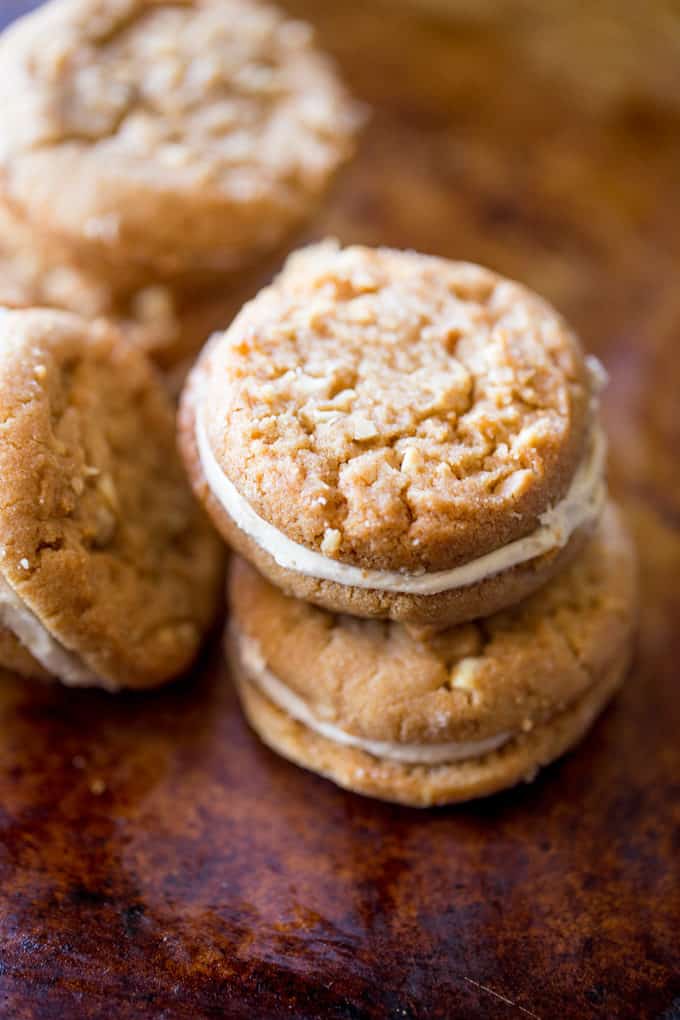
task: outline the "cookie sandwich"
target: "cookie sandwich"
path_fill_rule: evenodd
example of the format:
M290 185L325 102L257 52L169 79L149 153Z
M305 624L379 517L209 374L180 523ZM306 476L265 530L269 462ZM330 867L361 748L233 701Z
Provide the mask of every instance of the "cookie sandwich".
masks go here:
M183 392L179 438L193 487L227 541L284 592L333 612L396 620L420 627L444 627L493 613L531 594L567 565L594 529L605 502L605 443L596 412L603 371L595 359L586 357L575 334L549 305L525 288L481 267L413 253L322 243L290 257L281 275L242 310L225 334L214 336L200 357Z
M109 689L154 687L180 674L192 663L218 608L223 574L222 545L191 495L176 451L173 406L150 362L105 320L91 322L69 313L45 310L1 310L0 317L0 472L3 482L0 498L0 665L23 675L58 679L72 686L100 686Z
M563 754L582 737L618 687L630 660L636 593L633 547L617 510L610 504L579 557L539 592L504 612L418 639L399 623L364 620L331 613L284 595L243 560L235 557L230 566L229 591L232 617L228 639L229 656L244 712L261 739L284 757L351 790L386 800L422 807L455 802L486 795L534 777L539 769Z
M309 27L253 0L52 0L8 28L0 38L2 132L0 136L0 203L29 230L46 263L76 265L120 293L164 280L193 287L197 281L228 272L275 248L315 210L337 170L351 153L358 116L328 60L316 50Z

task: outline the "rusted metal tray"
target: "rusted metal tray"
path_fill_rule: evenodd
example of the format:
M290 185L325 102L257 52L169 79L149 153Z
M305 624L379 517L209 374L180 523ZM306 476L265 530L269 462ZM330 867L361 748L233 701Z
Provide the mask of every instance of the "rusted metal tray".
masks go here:
M0 1012L6 1018L337 1018L343 1020L378 1018L619 1018L680 1018L678 837L680 786L680 405L680 124L677 51L680 28L670 5L452 3L449 16L357 0L294 2L289 8L315 22L324 45L336 55L352 88L374 110L358 159L340 184L314 234L406 246L487 263L543 291L569 316L612 373L604 408L612 439L611 478L639 538L643 597L638 656L627 687L578 751L545 772L536 783L470 806L424 813L362 800L279 760L256 741L239 714L216 636L195 675L154 696L113 697L35 686L5 676L0 687ZM4 0L0 18L29 6Z

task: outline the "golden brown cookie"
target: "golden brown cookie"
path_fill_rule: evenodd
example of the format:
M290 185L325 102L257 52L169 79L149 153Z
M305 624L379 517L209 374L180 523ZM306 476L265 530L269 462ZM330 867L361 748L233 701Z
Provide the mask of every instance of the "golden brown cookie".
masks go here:
M274 8L251 0L53 0L11 26L0 38L2 133L0 137L0 200L32 230L54 263L57 251L114 287L133 288L162 278L199 279L234 268L275 247L315 209L337 169L350 153L358 116L328 62L314 47L309 26L287 19Z
M150 363L109 324L55 311L0 311L0 477L0 625L10 631L32 658L16 659L16 641L0 640L0 662L32 675L34 665L69 684L140 688L160 684L183 672L193 660L218 606L223 553L218 539L190 494L175 448L172 405Z
M416 254L327 244L304 249L289 260L281 276L244 308L227 332L212 339L193 370L183 398L180 425L181 446L195 490L230 543L284 591L334 611L389 618L419 625L445 626L493 612L529 594L565 565L591 529L604 503L604 440L596 420L598 376L594 359L586 359L574 334L547 304L521 286L480 267Z
M616 510L610 505L588 546L572 565L542 590L510 610L417 641L398 623L361 620L332 614L285 596L239 558L230 567L229 592L233 616L229 644L232 665L245 712L263 741L288 758L355 791L416 806L430 806L482 796L534 777L539 768L556 758L580 738L622 680L630 658L636 599L635 559L631 541Z

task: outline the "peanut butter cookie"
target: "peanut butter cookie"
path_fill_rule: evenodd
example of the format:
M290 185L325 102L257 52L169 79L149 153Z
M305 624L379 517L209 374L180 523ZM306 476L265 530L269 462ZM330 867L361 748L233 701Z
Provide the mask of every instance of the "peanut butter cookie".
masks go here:
M0 38L2 132L0 138L0 200L33 231L37 241L116 287L131 288L166 277L196 279L235 268L277 245L313 211L338 168L352 150L357 114L327 60L314 47L309 26L286 18L274 8L249 0L53 0L11 26Z
M92 323L63 311L0 311L0 473L3 479L0 512L0 663L21 673L54 676L72 685L97 685L111 689L155 686L183 672L193 660L218 606L223 553L218 539L190 494L175 450L173 408L152 366L112 326L101 319Z
M593 538L572 565L543 589L519 605L481 621L458 626L421 640L412 637L401 625L334 615L283 595L239 558L231 562L229 587L233 618L229 646L239 692L247 717L264 742L288 758L354 791L419 807L480 797L535 776L537 770L563 753L581 737L622 680L630 657L636 600L635 560L631 543L617 511L610 504Z
M405 252L354 247L343 250L331 243L305 249L290 259L280 277L245 307L226 333L211 340L192 373L181 404L180 433L185 460L196 491L229 542L284 591L334 611L440 627L491 613L528 595L562 568L586 538L604 504L604 441L596 416L601 367L585 357L573 332L545 302L519 285L477 266Z

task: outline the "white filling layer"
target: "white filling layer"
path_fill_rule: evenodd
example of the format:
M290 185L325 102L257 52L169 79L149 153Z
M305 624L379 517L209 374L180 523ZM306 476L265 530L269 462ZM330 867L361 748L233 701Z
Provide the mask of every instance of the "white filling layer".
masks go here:
M30 609L24 603L4 578L0 574L0 622L12 632L27 650L49 673L74 686L87 686L97 683L97 678L84 664L78 656L64 648L49 632Z
M497 749L511 739L512 733L502 733L483 740L471 742L450 742L435 744L411 744L363 739L347 732L314 716L306 702L289 688L269 670L258 642L237 631L235 635L240 659L249 677L274 704L293 718L324 737L338 744L359 749L379 758L403 763L433 765L450 763L478 757Z
M606 455L606 440L600 427L594 428L588 456L580 466L564 499L540 516L541 524L533 533L465 564L448 570L410 574L395 571L367 570L329 558L292 540L257 514L222 470L214 455L200 413L196 415L196 439L201 466L210 489L237 526L281 567L318 579L358 588L416 595L430 595L471 585L565 545L576 529L597 519L605 503L606 489L604 478Z

